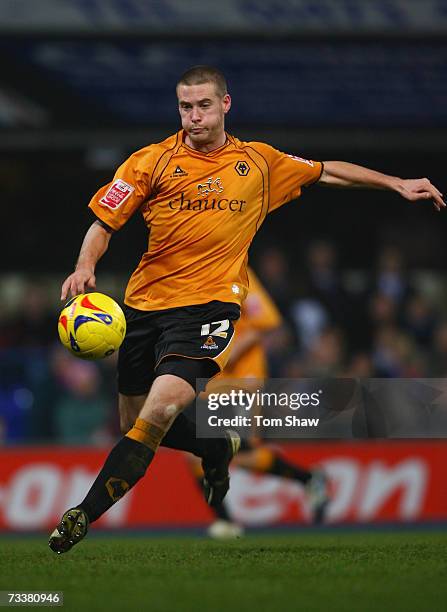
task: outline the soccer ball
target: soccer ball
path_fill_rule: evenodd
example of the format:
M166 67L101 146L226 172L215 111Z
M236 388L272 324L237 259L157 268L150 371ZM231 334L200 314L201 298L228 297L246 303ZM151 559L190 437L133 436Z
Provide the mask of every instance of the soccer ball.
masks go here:
M124 314L119 305L110 297L101 293L96 293L81 294L69 300L60 314L58 322L58 331L61 342L72 354L80 358L88 360L100 359L112 354L122 344L126 331L126 322Z

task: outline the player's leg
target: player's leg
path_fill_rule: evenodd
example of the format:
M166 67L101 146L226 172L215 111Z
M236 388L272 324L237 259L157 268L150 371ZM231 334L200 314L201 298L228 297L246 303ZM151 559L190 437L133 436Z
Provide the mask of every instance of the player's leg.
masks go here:
M212 440L196 438L196 427L194 422L189 419L181 412L176 418L169 430L163 438L161 445L173 449L187 451L202 458L206 453L208 444ZM148 394L137 396L130 396L119 393L119 402L120 428L123 435L127 434L133 427L141 411Z
M189 454L187 456L187 461L198 488L202 490L203 485L204 473L201 462L199 458ZM220 519L227 521L231 520L227 511L223 503L221 503L214 506L212 510L216 516Z
M224 501L219 504L211 508L215 516L213 521L207 529L207 534L211 537L217 539L233 539L243 536L243 527L232 520L229 514ZM189 467L199 489L202 490L202 486L204 474L199 457L188 454L186 457Z
M196 349L200 344L200 329L207 316L207 307L200 307L198 314L196 306L185 310L176 308L170 313L163 313L162 321L157 313L145 313L125 306L126 319L128 324L126 338L119 352L118 373L120 425L123 435L128 433L135 423L142 409L155 375L170 374L180 377L195 388L197 378L209 379L219 371L220 364L209 358L205 349L199 349L206 355L198 354L202 359L193 359L169 356L163 356L167 351L177 355ZM196 424L180 412L162 441L162 445L171 448L190 452L204 459L216 460L226 453L227 442L217 439L196 438ZM222 317L220 305L208 314L214 320ZM231 330L229 328L227 338L222 339L223 343L231 341ZM158 341L163 348L157 354L157 366L154 348L159 348ZM160 338L159 327L164 328L164 335Z
M162 438L177 414L195 398L195 390L190 384L181 378L170 375L163 375L156 378L144 402L138 418L132 428L114 447L105 461L104 465L83 501L78 506L67 511L63 516L59 525L50 538L50 547L57 553L65 552L84 537L90 523L96 520L129 491L144 475L153 458Z
M206 501L211 507L221 503L229 488L229 463L237 452L240 444L240 436L232 430L227 430L224 437L210 438L196 438L195 423L182 414L175 421L163 440L163 445L178 449L187 450L202 458L202 467L204 472L203 489ZM199 359L172 357L168 357L159 364L157 371L164 374L174 374L182 377L197 389L197 381L201 379L204 387L206 381L216 374L219 370L218 366L212 359L206 358ZM186 432L189 439L187 444L181 439Z
M279 453L273 449L263 445L254 448L244 442L239 453L234 461L234 465L248 470L275 475L280 477L295 480L305 485L312 478L312 472L294 464L281 457Z
M327 475L320 469L306 469L287 460L272 448L262 445L253 446L249 441L243 441L238 455L234 458L233 466L261 473L270 474L282 478L293 480L299 482L305 486L313 522L318 523L323 522L330 499Z
M224 451L224 446L221 439L217 438L197 438L196 433L196 423L182 412L178 415L161 442L161 446L177 450L185 451L193 454L202 459L209 457L215 457L221 455ZM119 402L120 427L123 435L127 434L134 425L140 413L147 396L147 394L136 396L126 395L119 393Z
M150 391L133 426L112 450L86 497L79 506L66 512L50 539L50 547L57 552L66 552L86 534L89 523L97 519L129 490L145 473L161 441L176 417L195 397L196 378L209 378L208 364L212 362L199 334L205 320L222 322L221 313L237 318L237 310L232 313L232 306L214 303L210 306L175 309L170 313L147 313L127 308L126 317L128 326L125 340L119 354L118 371L119 391L125 395L141 396ZM224 453L204 458L205 488L209 504L220 502L228 489L228 464L238 447L239 436L228 435L227 439L219 441L224 448ZM234 331L229 319L225 321L229 331L222 336L222 342L214 343L218 356L227 348ZM150 381L154 368L157 377L150 388ZM195 368L185 366L186 363L195 363ZM184 358L171 359L183 354Z
M222 501L229 487L229 474L228 469L229 463L239 448L240 439L238 434L230 430L225 431L225 437L209 438L198 437L196 424L193 411L196 405L192 404L183 413L179 414L162 440L161 445L173 449L186 451L190 452L189 458L198 466L197 470L200 490L204 493L207 503L215 509L218 514L222 505ZM204 378L204 372L207 374L205 378L212 377L216 370L216 365L210 360L201 360L202 365L199 367L197 360L184 360L182 371L183 376L187 373L186 365L192 376L197 371L195 376ZM175 371L176 365L176 360L167 360L161 366L166 371ZM222 515L226 514L222 508Z
M127 325L126 338L119 352L118 375L120 421L123 434L127 434L135 422L141 410L155 375L170 374L180 376L196 388L197 377L206 380L216 375L225 364L229 353L227 349L232 339L234 331L232 321L239 317L239 308L234 304L224 304L219 301L204 305L173 309L159 313L146 313L125 306ZM162 445L171 448L190 452L204 459L216 460L223 452L223 441L218 439L196 438L196 423L180 413L163 439ZM201 333L204 328L208 328L209 337L216 338L211 351L205 343ZM225 332L213 335L221 327L225 327ZM182 361L180 355L185 356Z
M188 358L188 372L183 367L180 375L187 376L193 386L197 388L198 379L202 379L203 389L206 382L224 368L231 350L230 345L234 336L234 328L233 321L240 317L240 308L236 304L214 301L209 303L185 308L171 317L162 318L163 330L156 348L159 367L166 373L179 374L175 356L182 355ZM227 431L225 437L206 441L207 453L195 452L198 456L202 456L202 466L204 470L204 491L207 502L212 506L221 502L229 488L229 476L228 467L230 461L239 448L240 438L235 432ZM179 447L175 440L169 440L177 433L175 428L166 436L165 443L175 444ZM199 444L204 444L203 440L198 439Z
M147 397L147 393L140 395L132 396L119 393L119 407L120 429L122 434L124 435L128 433L135 423Z
M161 373L156 377L133 426L112 450L102 469L87 495L78 507L86 513L90 522L95 521L143 477L163 438L179 413L195 399L195 388L185 379L186 359L179 359L171 364L172 371L178 371L179 375ZM228 464L234 453L227 440L217 439L215 447L226 450L206 457L207 462L212 463L217 456L226 468L214 478L217 487L220 480L228 479ZM203 374L203 367L199 370L201 363L195 363L195 368L199 368L196 374Z
M133 487L146 472L164 435L168 431L176 416L194 400L195 388L182 377L171 374L161 374L155 380L147 397L133 426L111 451L103 467L84 500L78 506L67 511L63 516L60 523L50 538L50 546L56 553L66 552L86 535L90 523L96 520ZM210 504L221 501L229 488L228 465L237 449L238 437L229 435L224 439L211 440L208 446L209 450L204 459L207 467L205 471L208 478L207 497ZM185 359L178 359L176 363L170 365L170 369L178 369L179 373L183 373ZM127 402L128 414L141 403L142 397ZM200 370L200 362L194 362L197 368L196 377L203 377L203 366Z
M127 326L126 336L119 352L118 363L118 389L121 395L125 395L129 398L125 407L120 401L120 419L122 428L131 419L135 410L140 411L146 399L154 378L155 359L154 348L159 334L153 313L140 311L124 306ZM84 508L80 505L65 512L59 524L50 537L49 545L54 551L59 553L68 551L74 544L84 537L87 532L90 521L97 518L93 507L91 517L88 513L89 508ZM98 492L98 498L106 496L111 504L121 497L131 485L127 480L113 474L106 481L106 485L102 489L97 478L92 488ZM124 454L124 447L135 446L134 442L125 436L115 447L110 454L100 475L104 477L104 469L111 470L114 464L120 461L120 457ZM134 462L134 468L139 467L142 472L145 464L151 459L151 451L142 445L139 449L141 457Z
M226 450L217 447L222 445L219 439L213 439L196 438L196 423L187 417L184 413L180 413L162 440L161 445L178 450L188 451L187 460L198 486L201 492L204 474L200 459L213 454L222 453ZM209 528L207 533L212 537L221 539L240 537L243 532L242 527L232 521L223 502L212 508L217 518ZM127 396L120 394L119 401L121 431L124 435L132 428L143 406L146 396Z
M181 378L171 375L163 375L156 378L137 418L133 426L113 449L91 489L80 506L88 515L90 522L96 520L143 477L154 456L163 437L179 412L189 404L195 398L195 391L190 384Z

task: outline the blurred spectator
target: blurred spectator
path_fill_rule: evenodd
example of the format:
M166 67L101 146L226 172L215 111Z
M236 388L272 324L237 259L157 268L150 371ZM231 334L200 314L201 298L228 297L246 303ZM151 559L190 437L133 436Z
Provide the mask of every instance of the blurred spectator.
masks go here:
M404 320L404 328L414 339L420 346L428 349L432 341L433 334L437 320L436 314L427 300L421 294L415 294L408 302L405 309Z
M388 327L396 327L398 324L398 307L394 300L387 295L377 292L371 295L367 303L367 318L366 329L367 345L370 349L373 346L377 332L382 329Z
M306 365L304 361L299 355L295 354L288 359L284 364L280 372L280 377L295 379L306 378L310 376L306 368Z
M344 288L338 265L338 259L337 252L333 244L327 241L319 240L310 244L306 257L306 267L298 283L298 297L292 305L291 310L293 320L295 324L302 349L306 352L312 347L314 341L327 325L334 325L345 330L346 340L350 343L352 338L353 344L359 333L359 326L363 325L359 309L354 307L355 301Z
M326 241L320 240L310 244L307 254L307 277L309 290L316 295L326 299L330 311L335 311L337 307L340 294L340 282L339 273L337 269L337 255L334 245Z
M319 301L324 307L332 324L338 325L346 323L349 317L349 299L343 287L340 272L338 266L338 254L333 244L323 240L312 243L309 247L307 257L307 265L305 283L304 287L307 295Z
M337 376L341 374L343 368L344 354L344 337L342 332L336 328L328 328L320 334L314 343L309 353L305 362L305 369L307 373L307 377L326 376Z
M394 326L386 325L378 329L375 335L372 356L374 366L377 372L378 377L392 378L409 377L422 377L427 374L426 365L413 340L410 336Z
M108 406L105 398L101 393L101 380L98 368L95 363L73 359L68 353L66 357L61 354L61 358L56 363L56 373L59 383L62 387L64 392L56 402L54 408L54 418L56 434L59 441L65 444L95 444L110 443L111 437L107 427L108 423Z
M396 248L392 246L382 247L378 257L378 264L374 284L374 290L378 293L387 297L398 305L401 305L410 294L411 290L404 268L403 258L401 252Z
M0 417L2 421L3 429L3 435L6 443L17 443L23 440L28 436L29 426L29 419L34 403L34 395L32 391L23 384L12 384L0 390Z
M261 255L257 263L256 270L263 284L285 318L289 318L289 308L294 292L294 285L293 276L285 254L279 249L275 247L268 247Z
M15 346L36 347L50 346L54 341L57 336L56 316L51 307L50 297L44 287L36 281L28 284L24 287L23 294L23 298L19 307L10 318L9 323L9 343Z
M350 378L372 378L376 376L376 372L374 366L371 356L365 352L360 352L352 355L343 373L343 377Z
M295 301L291 308L292 317L296 327L296 331L298 336L301 348L304 354L308 353L311 349L321 332L328 323L328 315L323 305L317 299L300 299Z
M387 325L391 326L397 324L398 315L396 302L391 297L384 293L377 292L370 298L368 307L369 311L370 325L371 323L373 329L376 328Z
M263 343L266 353L268 364L268 370L272 378L281 377L281 370L285 361L293 354L296 346L295 339L290 327L287 323L284 323L273 330L263 338Z

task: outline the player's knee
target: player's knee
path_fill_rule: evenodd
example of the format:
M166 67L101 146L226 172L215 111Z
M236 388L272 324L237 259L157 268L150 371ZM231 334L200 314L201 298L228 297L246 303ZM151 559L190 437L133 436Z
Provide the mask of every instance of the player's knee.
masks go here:
M152 422L160 426L168 426L175 418L181 410L177 404L173 402L163 402L151 407L150 416Z

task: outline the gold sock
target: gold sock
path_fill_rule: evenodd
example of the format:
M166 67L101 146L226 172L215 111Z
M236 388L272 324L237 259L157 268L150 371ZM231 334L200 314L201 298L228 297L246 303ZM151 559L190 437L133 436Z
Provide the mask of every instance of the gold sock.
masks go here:
M144 444L154 452L156 452L166 432L157 426L140 418L137 418L135 423L131 430L125 435L127 437Z

